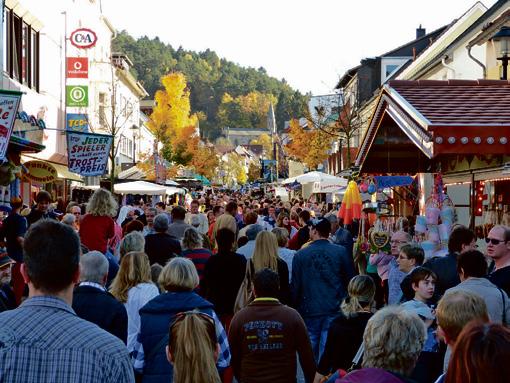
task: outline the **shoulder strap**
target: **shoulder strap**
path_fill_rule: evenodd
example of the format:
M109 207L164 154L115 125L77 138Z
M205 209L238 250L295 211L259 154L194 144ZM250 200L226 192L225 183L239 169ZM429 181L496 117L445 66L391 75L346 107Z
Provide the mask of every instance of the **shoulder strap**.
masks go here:
M506 303L505 294L504 294L502 289L498 287L498 289L500 292L502 299L503 308L502 319L502 324L505 325L506 325L507 318L506 317Z

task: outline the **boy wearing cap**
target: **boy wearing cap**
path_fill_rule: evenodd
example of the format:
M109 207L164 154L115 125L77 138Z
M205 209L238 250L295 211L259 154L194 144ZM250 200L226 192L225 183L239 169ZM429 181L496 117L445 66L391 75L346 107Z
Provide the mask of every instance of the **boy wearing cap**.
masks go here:
M16 306L16 302L13 290L10 286L11 278L11 267L15 262L6 254L1 254L0 257L0 312L14 309Z

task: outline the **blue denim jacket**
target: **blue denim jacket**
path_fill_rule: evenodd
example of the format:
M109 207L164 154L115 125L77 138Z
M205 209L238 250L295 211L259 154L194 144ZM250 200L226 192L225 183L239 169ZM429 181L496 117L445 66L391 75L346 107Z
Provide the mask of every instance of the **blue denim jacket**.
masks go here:
M348 256L344 247L332 244L327 239L321 239L313 242L296 253L293 259L292 274L292 282L291 286L294 305L300 314L304 317L330 315L339 311L340 302L347 295L347 286L350 280L355 274L352 260Z

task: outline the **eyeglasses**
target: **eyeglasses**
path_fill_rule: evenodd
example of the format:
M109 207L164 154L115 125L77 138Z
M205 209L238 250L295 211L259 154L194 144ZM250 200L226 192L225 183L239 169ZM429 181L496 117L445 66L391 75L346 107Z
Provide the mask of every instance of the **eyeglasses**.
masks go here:
M400 244L405 244L408 242L406 241L401 241L395 240L391 240L390 243L393 244L397 245Z
M485 238L485 240L487 244L491 243L491 244L496 246L497 245L503 242L506 242L503 240L501 240L493 238Z
M73 215L81 215L81 213L79 212L74 212Z

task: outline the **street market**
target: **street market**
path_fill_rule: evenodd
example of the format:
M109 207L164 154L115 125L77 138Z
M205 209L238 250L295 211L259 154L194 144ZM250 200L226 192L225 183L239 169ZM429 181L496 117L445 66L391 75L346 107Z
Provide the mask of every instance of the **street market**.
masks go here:
M510 377L510 138L510 0L430 2L305 3L283 0L268 7L249 0L235 7L226 0L177 2L96 0L6 0L2 2L0 122L0 382L179 383L505 383Z

